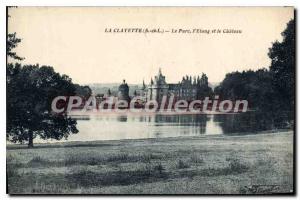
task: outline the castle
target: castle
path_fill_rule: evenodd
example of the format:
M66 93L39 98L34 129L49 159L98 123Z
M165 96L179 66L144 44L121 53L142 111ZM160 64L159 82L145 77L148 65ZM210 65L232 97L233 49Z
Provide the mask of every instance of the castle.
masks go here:
M135 91L135 95L142 97L145 102L152 100L159 102L163 101L162 100L163 96L169 97L173 95L175 100L182 100L191 101L196 99L200 99L201 97L209 95L213 91L208 85L208 77L204 74L200 77L196 77L186 76L181 79L183 80L177 83L178 84L170 83L168 84L165 79L165 77L162 72L160 68L158 74L154 77L154 81L151 77L150 83L147 87L143 80L143 87L139 91ZM122 99L129 99L128 93L128 89L129 90L127 85L124 80L123 85L120 85L119 92L118 96Z

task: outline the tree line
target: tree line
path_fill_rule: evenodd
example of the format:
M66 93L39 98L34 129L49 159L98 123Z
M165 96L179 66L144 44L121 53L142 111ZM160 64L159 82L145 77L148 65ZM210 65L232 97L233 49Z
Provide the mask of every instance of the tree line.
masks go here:
M226 74L224 79L219 86L215 88L214 93L220 96L220 98L233 100L240 99L248 100L250 109L256 110L258 112L268 112L274 115L283 114L287 114L292 121L294 119L295 99L295 24L294 20L290 20L287 25L286 29L281 34L283 38L282 42L275 41L269 49L268 55L271 60L271 64L269 68L258 69L257 71L250 70L239 72L238 71Z

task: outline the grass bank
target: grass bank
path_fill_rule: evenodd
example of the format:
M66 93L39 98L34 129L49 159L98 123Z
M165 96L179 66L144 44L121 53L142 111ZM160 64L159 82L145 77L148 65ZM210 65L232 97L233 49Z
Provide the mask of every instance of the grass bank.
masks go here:
M231 194L286 193L292 192L293 188L293 131L241 136L223 136L172 138L85 142L77 142L50 144L38 144L33 150L21 145L7 145L7 162L8 190L9 194L40 193L58 193L79 194L83 193L104 194Z

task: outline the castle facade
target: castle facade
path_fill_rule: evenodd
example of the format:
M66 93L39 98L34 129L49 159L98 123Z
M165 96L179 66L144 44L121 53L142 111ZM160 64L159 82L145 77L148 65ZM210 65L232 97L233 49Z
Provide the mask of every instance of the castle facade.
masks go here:
M195 77L187 76L183 77L181 81L177 83L167 83L164 76L160 68L158 74L154 77L154 81L151 77L150 85L146 86L143 81L143 87L139 95L144 94L146 101L155 100L161 103L163 96L171 97L169 96L173 95L175 100L183 100L190 101L194 100L199 99L203 96L208 95L212 91L208 84L208 77L204 74L200 77Z

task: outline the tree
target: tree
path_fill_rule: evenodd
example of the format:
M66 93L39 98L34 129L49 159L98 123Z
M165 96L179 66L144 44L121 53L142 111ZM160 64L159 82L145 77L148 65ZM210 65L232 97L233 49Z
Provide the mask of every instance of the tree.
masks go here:
M251 70L240 72L234 72L226 74L225 78L218 87L215 88L215 93L219 95L221 99L227 99L235 101L236 100L248 100L249 106L253 109L264 111L269 111L273 110L274 103L273 100L274 94L272 86L272 77L270 73L267 69L260 69L256 71Z
M90 87L85 85L86 86L82 86L78 84L74 84L75 88L75 92L77 96L82 96L80 97L88 98L92 95L92 91Z
M6 134L7 140L16 143L22 143L28 140L28 147L33 147L33 139L38 136L43 139L53 138L58 140L63 138L67 138L70 133L77 133L76 120L69 117L66 113L58 114L51 113L51 104L53 99L57 96L70 96L78 93L89 96L91 93L91 89L87 86L82 87L82 86L73 84L71 78L65 75L61 75L55 72L53 68L48 66L30 65L21 66L19 63L8 63L6 70L6 79L7 97L6 101L7 105L7 127ZM7 56L19 61L25 59L17 55L17 53L13 51L21 41L21 39L16 37L16 33L11 33L7 35Z
M7 34L7 56L17 60L22 60L25 58L20 57L16 54L17 53L13 51L14 47L15 49L21 41L21 39L16 37L16 33L10 33L12 34Z
M7 34L6 48L7 56L8 57L10 57L16 60L20 60L18 61L25 59L22 57L20 57L16 54L17 53L12 50L15 49L21 41L21 39L16 37L16 32L12 33ZM8 8L12 8L15 6L9 6L7 7L7 11L8 13ZM7 21L9 20L10 16L11 15L7 15Z
M276 93L276 98L279 104L281 110L290 111L294 111L295 99L295 22L296 21L292 20L288 22L287 27L281 34L283 38L282 42L276 41L269 50L269 54L268 54L271 59L271 63L270 70L272 74L273 78L273 88Z
M269 117L279 121L285 118L291 122L293 122L295 103L295 33L294 20L292 20L287 24L287 28L282 33L283 38L282 42L276 41L269 50L268 54L271 59L271 63L270 70L264 69L260 69L256 71L248 70L249 71L227 73L225 78L218 87L215 88L215 94L219 94L220 98L233 100L242 99L248 100L250 108L254 109L259 112L264 112Z
M53 68L48 66L30 65L21 66L21 65L17 63L15 64L8 64L7 69L7 140L16 143L23 143L24 141L28 141L28 147L33 147L33 139L38 136L43 139L53 138L58 140L63 138L67 138L70 133L77 133L76 120L69 117L66 113L58 114L51 113L51 101L57 96L70 96L75 94L76 88L69 77L55 72Z

